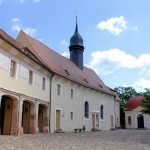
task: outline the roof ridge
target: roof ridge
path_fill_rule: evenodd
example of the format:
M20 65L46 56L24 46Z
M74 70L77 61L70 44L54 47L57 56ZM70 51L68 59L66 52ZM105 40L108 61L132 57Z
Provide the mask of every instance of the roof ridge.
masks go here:
M105 84L95 72L94 70L85 66L83 70L79 69L71 60L63 56L47 46L41 42L35 39L29 35L22 31L20 32L23 32L23 36L27 41L31 47L31 51L33 51L35 55L39 58L40 58L41 62L45 65L52 71L58 75L59 75L79 84L95 90L96 90L115 96L115 95ZM64 73L62 72L65 70L69 71L70 76L68 76ZM81 78L89 80L88 81L88 83L84 82ZM99 86L102 84L102 87Z
M25 39L26 38L30 45L36 53L38 56L38 60L39 58L41 62L45 65L46 65L44 61L42 59L38 54L37 52L33 47L30 41L28 40L27 35L28 37L34 39L32 37L27 34L23 31L21 29L20 33L21 32L25 35Z
M9 41L10 44L15 45L13 46L19 49L22 49L24 47L17 41L15 40L17 39L15 39L11 36L5 32L5 31L0 28L0 35L4 40Z

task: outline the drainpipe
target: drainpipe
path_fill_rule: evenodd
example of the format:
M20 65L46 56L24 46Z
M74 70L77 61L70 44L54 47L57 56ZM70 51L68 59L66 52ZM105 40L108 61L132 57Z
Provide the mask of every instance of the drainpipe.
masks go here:
M50 127L51 129L51 123L50 125L51 121L51 106L52 92L52 79L55 75L53 72L52 75L50 78L50 93L49 106L49 134L51 130Z
M115 96L114 98L114 112L115 124L114 128L116 129L117 125L116 127L116 112L115 108L116 110L115 103Z

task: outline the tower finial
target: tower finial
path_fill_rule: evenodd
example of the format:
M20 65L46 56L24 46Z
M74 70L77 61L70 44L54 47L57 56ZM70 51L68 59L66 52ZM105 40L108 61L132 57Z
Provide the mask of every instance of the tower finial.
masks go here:
M78 16L76 16L76 26L75 33L78 33L78 27L77 20Z
M76 16L76 23L77 25L77 20L78 16Z

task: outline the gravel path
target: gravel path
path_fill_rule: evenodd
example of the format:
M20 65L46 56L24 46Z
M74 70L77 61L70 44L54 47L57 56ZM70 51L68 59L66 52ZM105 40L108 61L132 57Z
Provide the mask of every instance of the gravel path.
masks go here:
M20 137L12 136L8 136L4 135L0 136L0 150L150 150L150 130L115 130L113 131L100 131L94 132L74 133L58 133L31 135L24 135Z

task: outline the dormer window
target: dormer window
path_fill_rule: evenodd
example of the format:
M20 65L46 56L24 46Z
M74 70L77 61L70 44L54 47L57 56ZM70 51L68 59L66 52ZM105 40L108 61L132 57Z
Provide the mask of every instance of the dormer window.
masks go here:
M87 83L88 83L87 79L82 80Z
M64 72L66 75L70 75L69 74L67 70L64 70Z
M103 86L101 85L98 86L101 88L103 88Z

